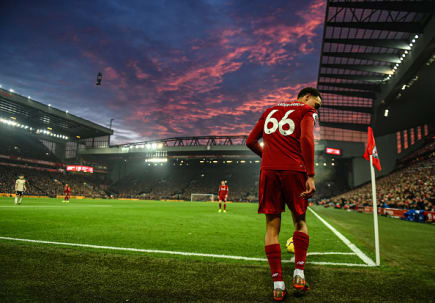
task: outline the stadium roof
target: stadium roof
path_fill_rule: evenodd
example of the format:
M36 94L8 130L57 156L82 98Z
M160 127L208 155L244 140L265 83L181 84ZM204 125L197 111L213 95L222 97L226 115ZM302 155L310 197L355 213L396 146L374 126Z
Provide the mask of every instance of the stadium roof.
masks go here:
M412 54L417 40L425 31L426 26L433 16L435 9L435 1L411 1L407 0L389 1L333 0L328 0L327 5L318 78L318 89L322 92L323 104L320 110L320 120L322 126L363 131L367 131L367 126L373 124L376 108L379 104L379 96L385 94L384 89L392 90L389 83L394 82L403 61L416 59Z
M78 136L82 139L105 136L114 134L112 130L76 116L69 113L38 102L27 97L24 97L11 91L8 91L0 88L0 118L9 119L11 116L21 123L26 124L33 128L47 129L49 126L54 132L62 134L74 139Z
M129 157L143 158L156 157L185 157L189 158L202 157L237 157L239 156L257 158L258 156L246 147L246 142L247 136L237 135L232 136L207 136L185 137L178 137L116 145L100 148L82 148L78 150L82 157L98 159L104 156L107 161ZM325 141L321 144L316 144L315 149L317 153L323 153L325 148Z

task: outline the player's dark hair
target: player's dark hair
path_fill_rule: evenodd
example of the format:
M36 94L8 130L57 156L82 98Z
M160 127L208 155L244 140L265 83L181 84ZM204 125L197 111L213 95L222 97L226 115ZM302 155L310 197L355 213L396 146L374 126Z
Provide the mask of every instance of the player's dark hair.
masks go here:
M298 99L305 96L309 94L312 96L316 97L320 97L322 99L320 92L316 88L310 87L304 87L298 94L297 99Z

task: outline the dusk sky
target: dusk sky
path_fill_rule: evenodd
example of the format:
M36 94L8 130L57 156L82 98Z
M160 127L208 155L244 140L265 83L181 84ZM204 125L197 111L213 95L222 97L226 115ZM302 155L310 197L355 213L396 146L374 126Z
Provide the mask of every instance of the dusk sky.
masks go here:
M183 136L248 134L266 107L292 99L303 86L316 86L326 0L222 1L210 0L184 1L180 0L166 1L137 0L115 1L4 1L0 1L0 85L6 89L12 88L20 94L103 125L108 126L110 118L114 118L113 128L115 132L112 142L121 143L160 138ZM97 72L103 72L102 86L95 86Z

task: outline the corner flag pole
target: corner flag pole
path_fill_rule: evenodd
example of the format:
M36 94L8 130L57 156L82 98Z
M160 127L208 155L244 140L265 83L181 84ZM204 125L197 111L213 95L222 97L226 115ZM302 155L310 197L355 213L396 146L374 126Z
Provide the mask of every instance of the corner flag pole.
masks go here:
M371 175L372 195L373 208L374 224L375 242L376 262L376 266L380 266L380 260L379 239L378 220L377 207L376 192L375 173L373 165L373 157L374 156L370 155L370 167Z

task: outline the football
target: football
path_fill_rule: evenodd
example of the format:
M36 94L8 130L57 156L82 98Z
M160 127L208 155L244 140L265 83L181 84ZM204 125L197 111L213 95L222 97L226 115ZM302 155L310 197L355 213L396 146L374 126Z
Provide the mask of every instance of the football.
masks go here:
M295 250L294 252L294 247L293 238L291 237L287 240L286 245L287 250L289 253L293 253L294 255Z

